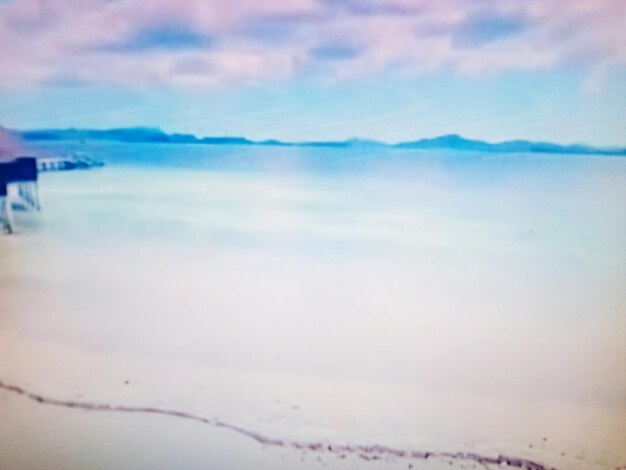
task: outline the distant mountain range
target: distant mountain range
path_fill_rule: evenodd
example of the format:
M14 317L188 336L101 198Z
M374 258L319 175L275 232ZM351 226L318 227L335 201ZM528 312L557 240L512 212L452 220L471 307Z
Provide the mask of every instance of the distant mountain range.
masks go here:
M518 140L493 143L477 140L467 139L458 135L447 135L394 144L364 139L353 139L338 141L285 142L277 140L253 141L243 137L207 137L199 138L191 134L168 134L157 128L135 127L104 130L76 129L47 129L10 132L27 141L84 141L103 140L138 143L181 143L190 144L280 146L345 148L378 147L412 149L446 149L500 153L517 153L521 152L571 154L582 154L626 156L626 148L600 148L584 145L562 145L553 143Z

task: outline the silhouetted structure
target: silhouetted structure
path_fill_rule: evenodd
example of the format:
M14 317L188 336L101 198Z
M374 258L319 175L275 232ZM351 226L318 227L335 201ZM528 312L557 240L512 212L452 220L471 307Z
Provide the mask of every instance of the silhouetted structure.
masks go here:
M8 161L0 161L0 229L12 233L14 229L13 207L17 207L26 210L40 210L40 204L38 188L38 172L75 170L102 167L104 163L79 154L66 157L32 157L28 156L18 157Z
M8 188L9 180L5 170L7 163L0 163L0 227L12 234L14 224L13 223L12 210L8 195Z
M34 157L20 157L15 160L15 167L16 173L12 182L17 183L18 193L19 196L22 200L24 206L38 210L40 210L40 206L37 183L38 177L37 159Z
M0 162L0 225L11 234L14 230L13 206L17 205L25 209L40 210L37 182L38 178L37 159L34 157L19 157L17 159L5 162Z

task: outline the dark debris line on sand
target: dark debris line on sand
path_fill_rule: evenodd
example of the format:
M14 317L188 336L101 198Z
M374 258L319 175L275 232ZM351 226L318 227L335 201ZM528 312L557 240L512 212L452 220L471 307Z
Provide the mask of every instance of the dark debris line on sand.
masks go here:
M415 460L442 459L457 461L473 462L483 465L505 465L511 468L516 468L528 470L556 470L540 463L530 460L502 455L495 457L466 452L438 452L407 450L388 447L380 445L351 445L316 442L310 442L286 440L268 437L250 430L212 418L208 418L181 411L161 408L118 405L80 401L61 400L44 396L27 390L21 387L0 381L0 389L22 396L39 403L47 405L93 411L99 411L156 414L192 420L217 427L227 429L252 439L264 445L321 453L330 453L342 458L349 456L355 456L365 461L377 461L390 458Z

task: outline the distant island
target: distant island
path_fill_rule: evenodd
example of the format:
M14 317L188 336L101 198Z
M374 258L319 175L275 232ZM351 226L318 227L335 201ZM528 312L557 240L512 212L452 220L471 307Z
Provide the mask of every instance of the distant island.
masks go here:
M285 142L277 140L254 141L243 137L197 137L191 134L169 134L157 128L141 127L133 127L104 130L82 129L48 129L19 131L15 130L9 131L17 137L27 141L77 141L81 142L97 140L103 140L133 143L207 144L212 145L236 145L347 148L370 147L379 147L422 150L433 149L450 149L464 151L474 151L498 153L529 153L582 154L618 156L626 156L626 148L601 148L584 145L564 145L546 142L537 142L522 140L517 140L494 143L478 140L469 139L454 134L393 144L364 139L352 139L340 141Z

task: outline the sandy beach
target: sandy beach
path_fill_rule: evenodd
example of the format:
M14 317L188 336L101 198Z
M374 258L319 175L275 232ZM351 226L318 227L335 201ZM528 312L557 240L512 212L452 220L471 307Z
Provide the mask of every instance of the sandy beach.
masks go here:
M624 401L624 254L618 227L624 227L623 201L598 214L600 204L624 191L616 182L625 176L623 165L608 170L599 163L597 172L583 177L571 167L562 185L575 185L577 193L556 191L530 167L514 175L508 164L492 171L533 188L533 192L504 191L500 184L452 183L462 169L454 164L422 178L423 167L404 180L374 176L366 169L347 178L306 172L188 170L113 164L103 170L45 175L40 184L44 210L39 214L17 213L20 234L0 239L0 381L0 439L3 443L0 468L361 468L366 465L399 468L497 467L507 459L513 468L536 462L539 468L614 468L626 462L626 405Z

